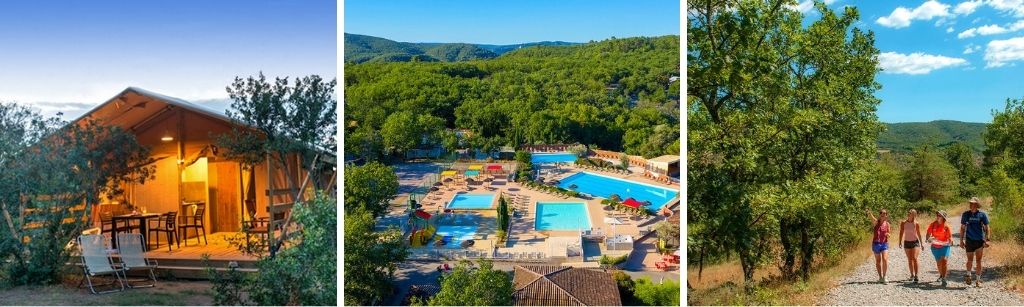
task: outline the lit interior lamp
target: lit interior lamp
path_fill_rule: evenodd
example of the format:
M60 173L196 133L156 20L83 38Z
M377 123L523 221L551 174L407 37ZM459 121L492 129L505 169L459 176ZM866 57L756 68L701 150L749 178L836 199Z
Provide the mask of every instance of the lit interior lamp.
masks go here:
M169 133L166 129L165 132L163 136L161 138L162 141L166 142L173 141L174 139Z

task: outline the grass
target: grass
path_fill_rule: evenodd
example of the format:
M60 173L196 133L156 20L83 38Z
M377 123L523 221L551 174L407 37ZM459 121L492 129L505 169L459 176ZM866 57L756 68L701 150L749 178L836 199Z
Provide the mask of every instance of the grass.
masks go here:
M756 270L754 278L759 281L753 293L747 294L743 288L743 279L740 264L736 261L705 267L703 275L698 281L696 267L688 267L687 277L690 288L687 298L689 305L816 305L818 298L837 285L840 278L853 270L870 257L870 237L865 237L853 250L865 252L855 252L828 267L816 269L808 281L783 281L777 278L779 271L777 267L771 266Z
M42 286L21 286L0 290L0 301L7 305L86 305L90 306L109 305L211 305L213 301L212 297L211 284L206 281L170 281L158 280L156 287L150 288L130 289L120 292L98 295L91 294L87 288L77 288L78 281L81 276L71 276L61 284Z

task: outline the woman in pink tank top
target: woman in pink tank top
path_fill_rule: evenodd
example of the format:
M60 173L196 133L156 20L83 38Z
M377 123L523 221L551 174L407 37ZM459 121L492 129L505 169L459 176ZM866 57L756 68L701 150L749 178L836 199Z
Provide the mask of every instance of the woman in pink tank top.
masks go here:
M879 216L877 220L870 210L866 210L868 216L872 219L873 225L873 235L872 250L875 256L876 270L879 276L879 283L886 284L887 280L886 278L888 258L887 252L888 246L888 237L890 229L887 210L881 209L879 212Z
M919 281L918 276L918 262L919 248L923 248L920 242L920 228L919 224L916 220L916 210L910 209L908 213L907 219L900 223L900 237L899 242L900 246L904 248L908 261L909 270L911 275L909 281L916 284Z

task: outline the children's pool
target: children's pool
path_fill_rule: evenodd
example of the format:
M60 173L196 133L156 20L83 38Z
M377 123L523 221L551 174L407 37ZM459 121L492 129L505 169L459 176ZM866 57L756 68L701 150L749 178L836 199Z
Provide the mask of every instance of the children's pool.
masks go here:
M476 234L477 226L438 226L436 232L437 238L442 239L447 236L452 236L451 240L444 246L448 248L459 248L461 243L466 240L474 239Z
M588 212L585 203L575 202L537 202L536 209L536 217L535 228L540 231L547 230L587 230L591 229L591 225Z
M675 190L637 182L584 172L580 172L560 180L558 186L564 188L600 197L607 198L613 194L617 194L622 200L633 198L640 202L649 201L652 205L645 207L650 210L658 210L669 201L677 196L679 192Z
M492 209L494 202L495 194L457 194L448 204L446 208L453 209Z
M531 156L531 162L535 164L544 163L571 163L576 161L577 157L574 153L569 153L533 153Z

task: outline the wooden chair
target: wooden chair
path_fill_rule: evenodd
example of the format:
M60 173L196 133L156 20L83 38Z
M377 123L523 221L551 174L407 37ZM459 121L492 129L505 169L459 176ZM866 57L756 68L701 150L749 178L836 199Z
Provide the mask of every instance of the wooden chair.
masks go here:
M208 244L206 236L204 220L205 210L205 204L198 205L194 215L189 216L189 215L184 216L182 225L178 225L178 231L186 233L184 241L186 246L188 246L188 241L187 232L190 228L197 232L197 242L199 241L198 237L201 231L204 245Z
M178 247L180 248L180 239L176 225L177 223L177 212L168 212L163 215L156 221L157 223L155 227L149 227L146 235L148 239L155 237L148 234L152 233L164 233L168 244L168 251L171 251L171 242L172 238ZM159 246L160 240L159 234L156 237L156 245Z

